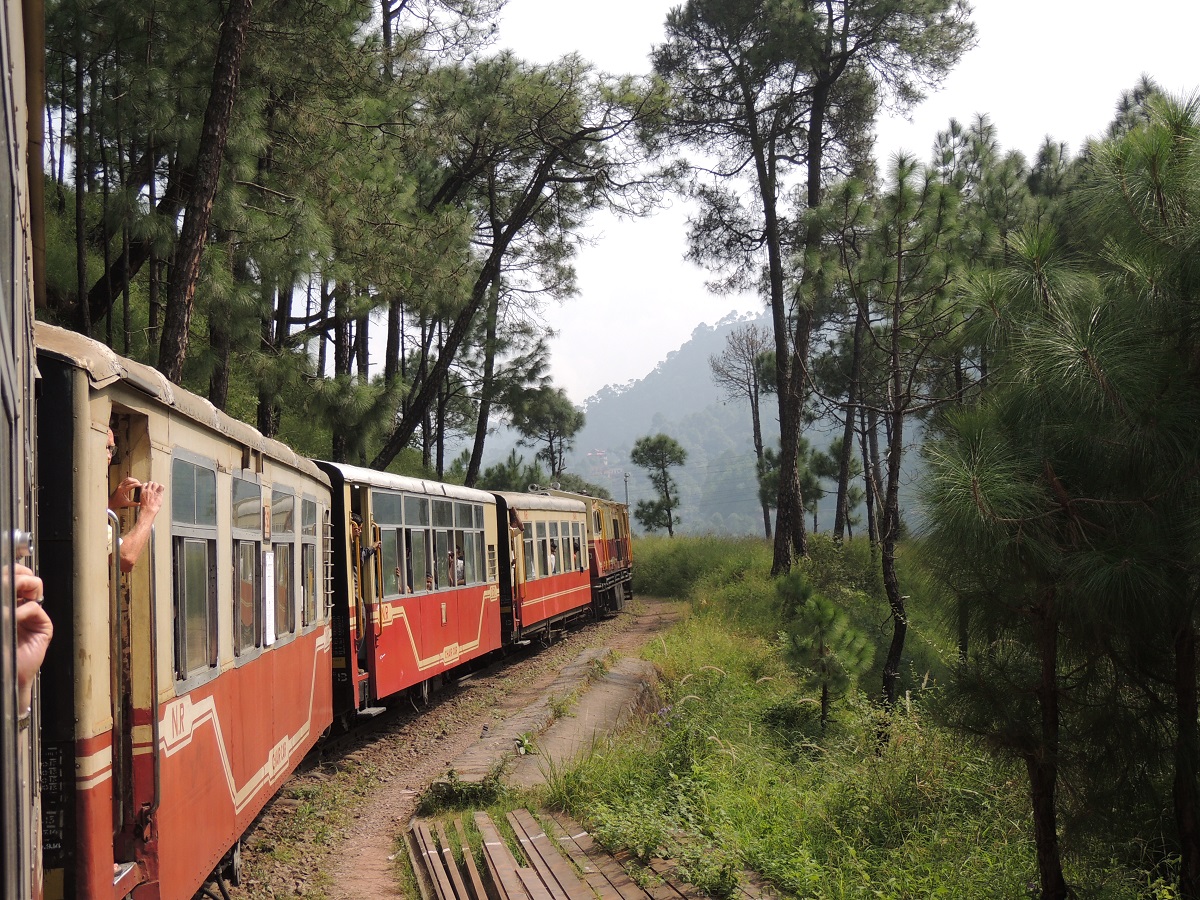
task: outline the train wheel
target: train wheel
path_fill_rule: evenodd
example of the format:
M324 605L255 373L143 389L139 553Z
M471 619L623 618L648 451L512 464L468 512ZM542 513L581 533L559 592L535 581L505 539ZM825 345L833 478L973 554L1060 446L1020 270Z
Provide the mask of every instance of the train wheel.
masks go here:
M226 864L221 874L231 884L236 887L242 886L242 874L241 841L239 840L234 844L225 860Z

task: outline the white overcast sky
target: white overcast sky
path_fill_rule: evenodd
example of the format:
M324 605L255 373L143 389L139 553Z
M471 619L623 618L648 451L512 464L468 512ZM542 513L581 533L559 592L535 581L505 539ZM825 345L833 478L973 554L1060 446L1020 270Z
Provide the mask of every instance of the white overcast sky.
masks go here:
M1120 94L1146 72L1170 93L1190 94L1200 86L1200 58L1195 49L1200 30L1200 0L1143 0L1118 4L1109 0L975 0L973 16L979 39L938 91L910 114L910 121L892 117L879 122L876 154L883 161L901 149L927 159L934 137L953 117L968 122L978 111L990 115L1004 149L1018 149L1031 157L1047 134L1067 143L1071 152L1108 125ZM677 199L670 208L647 220L621 221L609 216L595 218L589 231L595 245L583 249L576 262L579 296L547 310L546 323L559 334L551 343L553 378L578 405L606 384L621 384L649 373L668 353L682 346L699 323L714 324L729 312L759 310L757 297L714 296L705 289L706 273L684 261L686 205ZM679 3L666 0L610 0L602 4L577 0L509 0L502 15L498 44L533 62L548 62L575 51L605 72L647 72L650 46L662 42L666 12Z

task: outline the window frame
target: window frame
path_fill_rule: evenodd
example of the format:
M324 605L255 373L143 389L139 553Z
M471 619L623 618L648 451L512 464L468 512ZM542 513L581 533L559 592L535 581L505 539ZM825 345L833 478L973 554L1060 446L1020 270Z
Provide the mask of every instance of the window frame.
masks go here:
M271 646L278 642L278 636L271 644L267 642L264 572L263 498L264 488L261 478L255 473L247 470L241 470L230 474L228 500L230 513L229 544L231 551L231 634L233 638L233 650L236 664L241 665L254 659ZM255 564L253 595L255 626L255 641L253 647L244 647L240 640L240 590L242 582L239 576L239 549L246 544L252 545ZM256 528L237 526L235 512L236 482L252 485L257 489L257 503Z
M220 524L218 466L214 460L177 448L171 457L171 493L169 515L172 560L172 622L173 644L172 672L177 692L185 692L205 683L219 673L219 584L217 579ZM184 592L188 572L180 566L186 559L182 551L190 541L203 541L207 552L206 596L207 630L207 663L193 668L188 668L187 619L187 599ZM182 499L176 489L176 465L180 463L210 473L213 479L213 524L176 519L177 505ZM200 519L198 504L193 503L193 520Z
M325 508L316 496L308 494L299 494L301 513L297 537L300 548L300 555L298 560L300 605L301 609L300 623L301 633L324 625L328 617L328 597L325 604L321 602L323 587L328 590L327 560L323 566L322 549L327 539ZM311 547L313 567L312 572L311 598L313 602L312 615L309 606L309 586L305 579L307 574L305 558L309 551ZM312 534L307 533L308 524L304 516L306 510L311 505L313 512Z
M269 547L272 557L272 584L270 588L271 599L275 609L275 646L294 639L300 626L300 617L296 614L299 596L297 573L299 561L297 553L300 529L296 526L299 520L296 490L289 485L272 483L270 512L271 524ZM289 627L286 633L280 630L278 619L279 607L279 577L281 570L278 549L284 546L288 547L287 607ZM277 532L275 520L277 494L289 498L292 506L290 531ZM278 536L283 536L285 540L278 540Z

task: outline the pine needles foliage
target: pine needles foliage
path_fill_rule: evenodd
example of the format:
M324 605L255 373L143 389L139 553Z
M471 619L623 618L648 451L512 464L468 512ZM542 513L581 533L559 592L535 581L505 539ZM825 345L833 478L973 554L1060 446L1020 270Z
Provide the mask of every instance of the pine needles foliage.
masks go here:
M821 729L820 686L814 670L797 662L778 636L809 615L809 632L853 634L865 610L885 608L883 596L859 590L872 582L869 548L854 547L837 559L837 549L818 540L813 556L831 561L819 581L797 573L778 584L769 577L771 547L765 542L721 541L713 537L640 540L635 547L641 589L672 572L687 571L690 617L645 651L662 673L662 706L626 733L594 748L588 758L554 773L545 800L580 817L606 845L630 849L639 857L677 858L690 880L713 897L726 897L748 869L766 879L782 896L834 900L923 897L985 898L1024 897L1036 876L1022 768L969 733L945 727L931 711L944 689L914 690L887 714L850 683ZM1080 832L1069 842L1065 868L1083 896L1111 900L1171 895L1159 873L1116 857L1102 835ZM929 604L919 589L928 582L905 571L915 610ZM946 624L929 611L921 627L933 635ZM877 736L885 714L891 739L881 745ZM791 644L811 651L811 641Z

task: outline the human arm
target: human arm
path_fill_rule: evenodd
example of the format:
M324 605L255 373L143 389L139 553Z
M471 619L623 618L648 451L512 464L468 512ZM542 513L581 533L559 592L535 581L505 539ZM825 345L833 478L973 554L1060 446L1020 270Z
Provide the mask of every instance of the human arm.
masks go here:
M136 479L126 479L117 490L117 494L131 480L141 487L140 503L129 503L125 505L138 506L140 510L134 525L127 534L123 536L120 542L120 563L122 572L127 573L131 571L149 541L154 520L161 507L165 488L161 484L154 482L136 483Z

